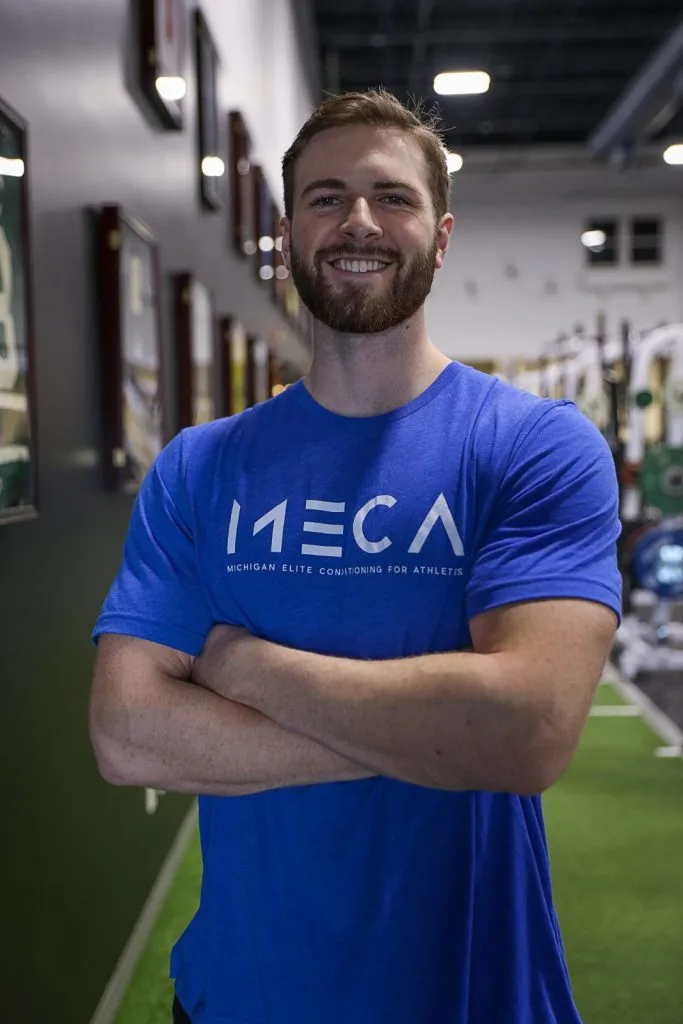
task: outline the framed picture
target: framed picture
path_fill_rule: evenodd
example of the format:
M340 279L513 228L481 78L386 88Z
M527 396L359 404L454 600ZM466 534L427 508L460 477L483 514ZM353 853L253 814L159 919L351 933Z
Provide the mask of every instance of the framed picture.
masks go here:
M35 518L38 513L36 429L36 404L28 229L29 217L27 124L17 113L0 101L0 523Z
M269 349L268 363L269 385L269 397L275 397L282 389L281 372L281 368L279 360L275 352Z
M231 201L232 211L232 240L234 249L241 257L252 258L258 252L256 225L256 214L254 200L253 168L251 161L251 140L244 119L239 111L231 111L228 124L230 147Z
M255 231L257 242L257 250L255 264L255 271L260 281L268 284L270 290L274 295L274 281L275 277L274 258L274 244L272 216L272 210L273 202L270 190L260 165L253 165L253 203L255 214Z
M139 61L141 89L152 107L161 125L168 130L181 130L183 126L183 101L186 91L186 82L184 77L187 41L185 0L139 0L140 48Z
M302 306L299 295L290 273L286 279L285 314L291 325L298 331L301 326L301 310Z
M289 272L285 264L282 249L283 232L280 225L281 217L279 208L274 202L271 207L272 235L274 242L273 258L274 266L274 284L273 288L275 302L282 312L286 312L287 302Z
M162 353L160 323L160 280L158 247L149 230L117 206L105 206L100 213L99 224L101 367L102 371L104 456L104 485L111 490L133 492L137 489L165 442Z
M233 415L245 410L250 404L248 373L248 343L246 331L241 323L235 318L227 317L221 320L220 328L221 350L221 367L222 377L220 389L225 415Z
M179 429L208 422L216 418L215 385L216 341L215 319L211 292L193 274L185 273L176 276L174 282L174 297L176 340L176 358L178 421Z
M199 174L201 203L206 209L215 210L222 208L222 178L225 172L225 165L220 155L218 104L218 81L219 61L218 52L205 19L200 9L196 9L194 16L198 93Z
M270 396L270 378L269 347L267 342L255 336L248 336L248 359L250 383L249 390L250 404L254 405L267 400Z

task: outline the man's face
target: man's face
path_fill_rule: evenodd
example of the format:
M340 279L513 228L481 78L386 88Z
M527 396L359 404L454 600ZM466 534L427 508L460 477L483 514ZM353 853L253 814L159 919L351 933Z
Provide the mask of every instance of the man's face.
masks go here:
M418 143L398 130L357 125L326 130L311 140L299 159L295 170L293 220L285 223L283 251L301 299L316 319L337 331L354 335L387 331L413 316L423 305L430 290L435 270L442 265L453 220L448 214L437 225L429 189L426 162Z

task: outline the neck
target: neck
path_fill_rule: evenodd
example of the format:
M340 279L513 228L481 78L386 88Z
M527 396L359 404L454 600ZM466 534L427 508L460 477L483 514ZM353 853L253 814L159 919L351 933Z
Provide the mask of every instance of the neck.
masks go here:
M410 403L430 386L450 361L427 337L423 308L414 317L390 331L375 334L351 335L333 331L318 321L313 321L313 362L304 380L307 390L320 405L337 414L352 417L367 417L383 414Z

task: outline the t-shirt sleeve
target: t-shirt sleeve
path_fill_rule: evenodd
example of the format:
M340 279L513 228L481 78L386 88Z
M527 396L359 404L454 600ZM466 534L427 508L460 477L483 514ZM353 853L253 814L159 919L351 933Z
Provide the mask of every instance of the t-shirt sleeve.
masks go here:
M184 475L182 434L179 434L161 453L147 474L135 500L124 548L122 563L106 598L92 635L94 642L102 633L118 633L152 641L194 655L200 654L206 636L214 621L198 574L190 506L187 496Z
M478 545L467 586L467 620L495 607L528 600L551 599L586 599L607 605L621 618L622 581L618 567L616 545L620 530L617 476L610 448L596 427L571 402L540 406L520 434L511 453L488 522Z

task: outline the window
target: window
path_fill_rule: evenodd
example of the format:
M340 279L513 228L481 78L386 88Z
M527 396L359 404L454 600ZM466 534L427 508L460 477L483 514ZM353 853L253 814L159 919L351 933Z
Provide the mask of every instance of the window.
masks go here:
M662 226L661 219L657 217L636 217L631 219L630 230L630 254L631 262L638 265L649 264L660 264L662 260Z
M585 245L587 262L589 266L615 265L619 263L619 223L617 219L609 218L588 220L581 242Z

